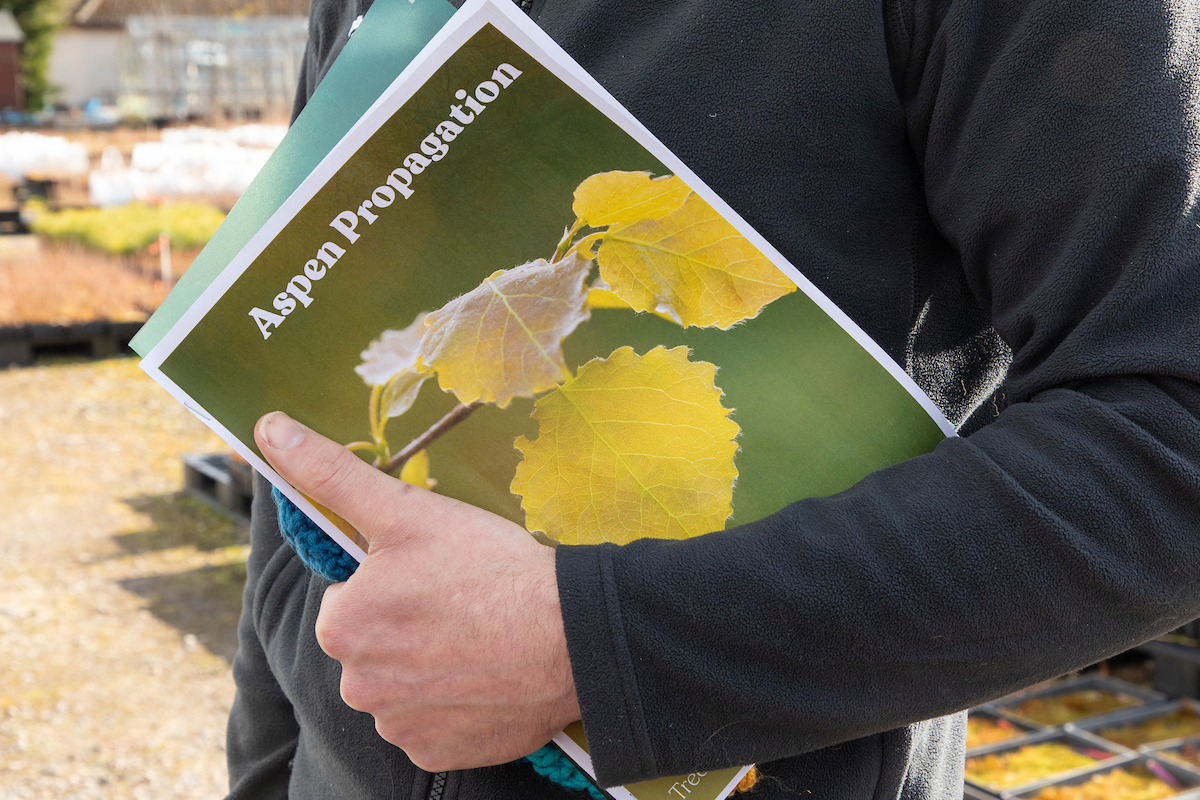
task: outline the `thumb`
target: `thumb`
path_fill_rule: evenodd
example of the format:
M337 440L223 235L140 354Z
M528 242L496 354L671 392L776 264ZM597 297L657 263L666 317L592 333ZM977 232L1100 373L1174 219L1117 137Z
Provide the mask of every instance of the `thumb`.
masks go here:
M315 432L279 411L264 415L256 425L254 435L261 452L274 469L297 490L340 516L352 525L371 543L382 533L407 520L415 522L426 516L431 496L429 492L393 478L368 464L341 445Z

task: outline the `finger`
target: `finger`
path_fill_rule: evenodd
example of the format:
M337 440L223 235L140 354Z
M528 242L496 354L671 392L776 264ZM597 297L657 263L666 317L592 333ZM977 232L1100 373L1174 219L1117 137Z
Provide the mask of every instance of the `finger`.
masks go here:
M393 478L369 465L344 447L299 424L282 412L273 412L261 418L255 428L255 438L264 457L278 473L296 489L345 519L369 541L386 527L394 527L399 518L420 519L427 514L426 507L430 505L428 492Z

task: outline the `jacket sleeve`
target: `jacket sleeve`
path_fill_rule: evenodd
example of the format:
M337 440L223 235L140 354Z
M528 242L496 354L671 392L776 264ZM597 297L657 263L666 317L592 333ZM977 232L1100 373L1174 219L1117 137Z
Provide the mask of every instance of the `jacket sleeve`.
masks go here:
M690 540L558 548L560 595L576 684L596 771L606 785L799 754L963 709L1114 654L1200 615L1200 191L1200 77L1195 4L1103 0L1087 3L916 0L903 6L892 59L915 157L923 170L932 225L960 257L968 283L1012 353L1007 408L977 434L944 441L934 452L878 472L838 496L800 501L758 522Z
M227 753L230 781L230 800L270 800L287 797L292 761L298 744L299 728L291 702L273 674L258 629L263 604L280 565L291 561L291 554L275 523L275 508L268 482L258 476L252 513L251 548L239 627L239 646L233 662L233 675L237 689L227 728Z

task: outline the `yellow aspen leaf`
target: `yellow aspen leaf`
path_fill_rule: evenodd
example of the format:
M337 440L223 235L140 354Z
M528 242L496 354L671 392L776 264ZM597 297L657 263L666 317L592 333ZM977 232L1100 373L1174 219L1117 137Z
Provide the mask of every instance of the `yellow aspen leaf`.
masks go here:
M431 489L436 483L430 476L430 460L426 450L420 450L407 461L402 468L399 476L401 480L425 489Z
M632 223L637 221L662 217L683 205L691 190L681 179L672 175L653 178L646 172L612 171L593 175L583 181L574 192L573 212L590 227Z
M576 376L536 401L533 417L539 423L537 439L518 438L514 445L523 455L510 489L520 496L529 531L541 531L563 543L627 542L642 537L683 538L720 529L731 514L732 488L737 475L734 459L739 428L721 404L722 391L715 386L715 365L689 361L686 346L668 350L659 346L641 357L628 347L621 347L605 359L595 359L581 366Z
M590 308L597 309L622 309L631 310L629 304L622 300L616 295L609 290L593 286L588 292L587 303Z
M423 384L431 375L427 372L422 372L413 367L392 377L384 387L380 405L382 411L385 417L389 418L398 417L407 411L414 403Z
M611 291L602 283L593 283L588 293L587 305L592 309L615 309L632 310L631 306ZM679 322L661 311L654 311L655 315L672 322Z
M427 312L420 312L410 325L402 330L385 330L378 339L372 341L361 354L363 361L355 370L369 386L384 386L395 375L415 367L421 355L421 343L426 330L424 322Z
M561 341L590 316L585 281L591 266L590 260L573 254L553 264L540 259L514 268L493 273L480 286L425 317L426 333L422 346L424 366L437 372L439 385L463 403L493 402L503 409L515 397L531 397L556 386L570 375L561 348Z
M424 322L427 312L421 312L408 327L402 330L386 330L361 353L363 361L355 370L369 386L384 386L381 401L381 410L387 418L400 416L412 406L424 381L430 376L420 362L422 343L426 330Z
M664 217L611 227L605 234L598 253L600 277L613 292L637 311L653 311L669 317L682 326L715 327L726 329L743 320L757 316L765 305L795 290L796 286L745 238L698 195L692 194L680 208Z

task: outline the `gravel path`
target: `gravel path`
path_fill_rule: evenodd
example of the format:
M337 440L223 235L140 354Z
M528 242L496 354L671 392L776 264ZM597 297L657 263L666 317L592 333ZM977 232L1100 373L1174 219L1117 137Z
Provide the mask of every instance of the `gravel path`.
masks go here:
M183 453L226 449L221 442L127 359L0 370L0 800L220 798L225 794L224 724L234 691L230 671L246 552L244 529L180 493Z

